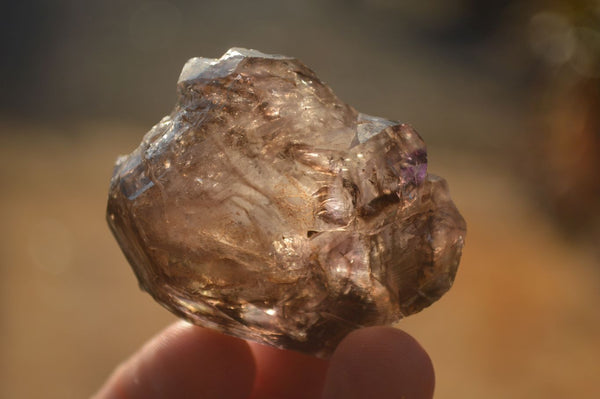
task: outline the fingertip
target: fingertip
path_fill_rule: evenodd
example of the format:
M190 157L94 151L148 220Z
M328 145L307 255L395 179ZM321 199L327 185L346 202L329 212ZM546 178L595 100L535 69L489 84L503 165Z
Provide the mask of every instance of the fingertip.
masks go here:
M252 399L293 399L318 398L322 390L328 365L328 361L294 351L284 350L261 344L250 342L249 344L256 360L257 372Z
M198 327L179 321L166 329L151 340L139 351L121 366L117 370L98 394L97 399L112 398L153 398L176 397L229 398L248 398L252 389L255 372L254 360L250 348L245 341L210 330Z
M432 399L435 382L434 370L430 357L415 339L403 331L389 327L372 327L353 331L340 344L331 358L323 395L323 399L394 398L419 399Z

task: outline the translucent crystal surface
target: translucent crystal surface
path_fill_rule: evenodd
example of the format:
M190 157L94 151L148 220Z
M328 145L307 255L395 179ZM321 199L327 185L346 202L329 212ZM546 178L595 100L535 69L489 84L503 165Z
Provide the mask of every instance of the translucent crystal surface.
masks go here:
M246 339L326 357L347 333L362 326L389 324L429 306L451 287L459 261L465 234L465 223L450 199L446 182L427 173L426 145L411 126L359 113L341 100L302 63L289 57L266 55L254 50L232 49L219 59L192 58L184 67L178 83L178 101L174 110L147 133L139 147L127 156L119 158L111 181L107 213L110 227L133 268L142 288L168 309L191 322Z

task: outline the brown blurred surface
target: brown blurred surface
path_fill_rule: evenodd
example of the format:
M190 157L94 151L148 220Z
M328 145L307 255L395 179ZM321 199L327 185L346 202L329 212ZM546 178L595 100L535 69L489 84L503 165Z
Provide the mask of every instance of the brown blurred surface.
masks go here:
M3 224L1 239L2 344L0 398L54 398L87 397L99 386L113 367L174 317L139 290L134 277L103 219L107 186L115 156L136 146L140 128L96 123L70 127L93 131L84 137L57 132L29 135L21 130L42 128L2 121L1 130L9 133L0 138L1 219ZM468 222L467 246L454 288L438 303L399 324L416 337L431 354L437 373L437 398L534 398L595 397L600 394L595 378L600 372L599 266L583 249L569 246L527 201L522 187L505 166L477 156L430 148L431 171L447 177L455 200Z

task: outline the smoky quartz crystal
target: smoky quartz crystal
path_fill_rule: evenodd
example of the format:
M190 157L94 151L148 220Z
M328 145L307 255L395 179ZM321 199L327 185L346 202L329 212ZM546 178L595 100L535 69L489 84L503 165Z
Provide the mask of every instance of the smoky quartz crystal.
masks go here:
M365 326L391 324L432 304L451 287L458 266L466 230L465 223L450 198L446 181L427 173L427 154L423 139L408 125L360 113L340 100L308 67L293 58L234 47L219 59L191 58L185 65L178 82L178 100L174 110L147 133L136 150L118 159L110 185L107 214L108 223L144 290L167 309L193 323L242 338L323 357L329 356L342 338L352 330Z

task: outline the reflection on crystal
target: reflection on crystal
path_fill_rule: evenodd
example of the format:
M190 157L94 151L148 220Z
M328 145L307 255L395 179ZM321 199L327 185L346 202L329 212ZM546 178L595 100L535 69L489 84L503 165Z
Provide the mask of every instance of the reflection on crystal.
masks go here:
M426 174L427 158L424 142L410 126L360 113L338 99L303 63L289 57L265 55L255 50L231 49L220 59L192 59L186 64L178 82L179 100L173 112L149 131L133 154L119 160L111 181L107 220L143 288L168 309L191 322L239 337L324 357L328 356L347 333L362 326L390 324L431 304L450 288L457 269L465 235L465 223L452 202L444 179Z

